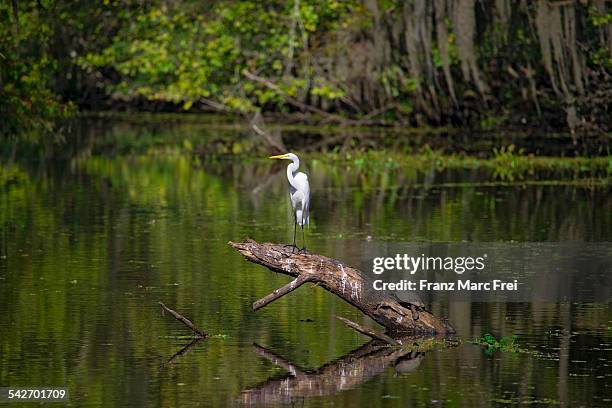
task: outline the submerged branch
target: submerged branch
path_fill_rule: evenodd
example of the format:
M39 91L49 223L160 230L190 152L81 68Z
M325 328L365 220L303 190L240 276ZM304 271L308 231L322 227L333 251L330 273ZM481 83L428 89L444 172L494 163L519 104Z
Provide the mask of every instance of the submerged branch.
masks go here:
M163 303L160 300L159 303L163 310L169 313L176 319L182 323L195 333L198 337L203 338L208 337L207 333L201 330L196 326L188 319L183 316L177 312L169 308Z

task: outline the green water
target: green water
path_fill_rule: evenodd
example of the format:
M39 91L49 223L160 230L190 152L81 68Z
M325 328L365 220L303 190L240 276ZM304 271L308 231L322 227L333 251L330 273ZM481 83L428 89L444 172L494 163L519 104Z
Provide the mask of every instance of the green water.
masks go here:
M68 386L71 406L230 406L247 402L290 403L300 406L482 406L526 403L572 407L612 405L612 307L608 304L580 303L432 303L433 312L449 318L464 343L456 347L439 347L374 366L357 350L369 341L333 318L338 314L373 327L373 323L321 288L305 286L258 312L251 312L251 303L289 280L245 261L226 242L246 238L276 242L290 240L292 232L283 163L268 162L263 152L210 156L205 149L216 142L216 129L190 133L186 147L178 125L147 127L148 140L141 138L144 125L82 128L86 147L59 161L11 157L0 168L0 386ZM475 171L431 172L383 171L367 174L346 174L347 167L314 159L304 163L312 187L312 224L306 240L312 251L357 264L360 246L394 242L611 242L612 200L608 182L581 185L574 180L550 180L544 183L495 183ZM171 357L192 340L182 325L159 310L158 300L184 314L213 337L201 341L176 358ZM466 342L487 333L500 336L517 335L523 352L485 352L482 347ZM334 385L313 391L288 387L289 365L275 364L265 355L270 352L293 365L315 382L326 379ZM117 149L96 145L110 133L135 143L137 148ZM225 134L241 135L240 130L224 129ZM190 146L201 137L200 149Z

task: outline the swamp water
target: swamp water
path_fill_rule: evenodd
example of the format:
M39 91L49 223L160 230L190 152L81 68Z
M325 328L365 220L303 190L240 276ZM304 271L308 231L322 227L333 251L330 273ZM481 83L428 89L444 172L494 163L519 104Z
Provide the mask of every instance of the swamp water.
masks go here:
M219 142L214 131L202 131L206 141L197 146L198 134L182 141L180 126L107 125L98 123L95 127L82 126L85 144L110 137L129 141L129 148L91 147L75 151L71 158L57 161L6 159L0 170L0 386L68 386L71 406L229 406L247 403L270 404L292 403L298 406L498 406L524 404L563 406L612 406L612 308L609 303L536 301L499 303L433 302L433 312L449 318L464 343L453 347L438 346L428 351L371 350L368 340L333 318L335 314L375 327L367 318L323 289L306 285L254 314L250 303L286 283L288 278L247 262L226 243L247 237L272 242L290 241L292 232L283 164L243 155L206 156L209 146ZM382 169L361 175L343 164L304 159L312 190L312 224L306 239L311 250L358 266L362 250L373 253L389 244L442 242L559 244L562 249L594 244L603 259L611 252L612 204L608 180L595 184L547 179L539 182L492 182L472 170L433 171L423 174L406 169ZM158 300L179 311L212 336L173 356L193 340L181 324L159 311ZM469 342L488 333L497 337L518 336L519 351L490 351ZM589 258L576 256L565 265L577 274L590 269ZM501 250L495 254L499 261L514 256ZM225 134L241 132L230 127Z

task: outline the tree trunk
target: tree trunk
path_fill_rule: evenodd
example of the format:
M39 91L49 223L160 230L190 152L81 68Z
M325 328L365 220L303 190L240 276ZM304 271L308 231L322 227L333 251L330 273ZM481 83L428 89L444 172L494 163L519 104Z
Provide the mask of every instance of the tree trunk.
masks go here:
M229 242L229 245L236 249L249 261L263 265L272 271L281 273L297 278L252 304L255 311L298 288L306 282L315 283L343 299L386 328L391 335L403 334L451 334L455 331L448 323L436 317L429 311L424 308L416 296L414 303L400 301L394 294L373 290L372 280L362 272L339 261L323 256L309 253L295 254L281 244L261 243L251 240L240 243Z

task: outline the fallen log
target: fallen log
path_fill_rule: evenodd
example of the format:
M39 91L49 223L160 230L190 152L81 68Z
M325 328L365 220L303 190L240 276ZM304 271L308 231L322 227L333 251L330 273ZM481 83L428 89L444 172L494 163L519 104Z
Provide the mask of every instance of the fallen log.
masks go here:
M343 299L386 328L389 334L435 334L442 335L455 333L454 329L445 321L438 318L425 308L416 295L410 297L412 301L403 301L391 293L373 290L371 278L360 271L334 259L319 255L307 253L294 253L282 244L262 243L250 240L243 242L229 242L230 246L238 250L247 260L264 266L273 271L294 277L294 280L254 303L252 309L257 310L298 288L305 283L310 282L318 285Z

